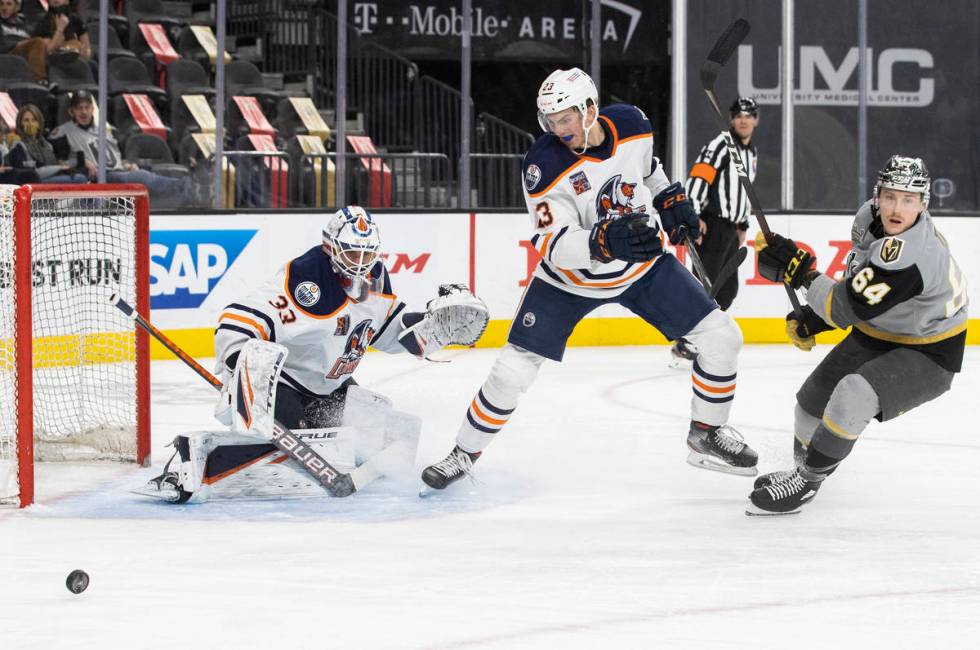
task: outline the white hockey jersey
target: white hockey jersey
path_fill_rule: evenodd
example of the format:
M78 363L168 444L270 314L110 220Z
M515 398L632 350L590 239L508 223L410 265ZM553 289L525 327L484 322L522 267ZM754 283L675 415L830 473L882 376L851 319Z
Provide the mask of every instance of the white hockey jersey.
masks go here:
M629 213L642 212L650 214L649 226L659 228L659 218L651 200L670 184L653 151L652 127L644 114L636 106L619 104L601 108L596 128L603 128L606 137L602 145L588 149L581 155L572 152L553 133L542 135L530 148L523 160L523 189L534 230L531 242L542 258L533 275L561 289L581 296L607 298L618 295L652 268L659 257L640 264L616 260L603 264L591 258L588 242L592 227L601 219L616 218Z
M228 357L238 351L249 338L256 338L284 345L289 351L280 380L306 396L325 396L330 394L354 372L368 346L389 352L405 352L397 337L403 329L400 316L406 307L392 291L388 272L380 261L370 270L371 290L367 299L361 302L353 302L344 291L321 245L288 262L274 277L245 299L228 305L221 313L215 333L216 372L224 372Z

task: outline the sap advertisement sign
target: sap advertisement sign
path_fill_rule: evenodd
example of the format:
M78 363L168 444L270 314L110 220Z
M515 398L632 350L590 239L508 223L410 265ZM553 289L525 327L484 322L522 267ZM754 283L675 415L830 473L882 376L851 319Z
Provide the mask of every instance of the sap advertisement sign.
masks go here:
M198 308L255 235L258 230L150 230L150 284L151 310Z

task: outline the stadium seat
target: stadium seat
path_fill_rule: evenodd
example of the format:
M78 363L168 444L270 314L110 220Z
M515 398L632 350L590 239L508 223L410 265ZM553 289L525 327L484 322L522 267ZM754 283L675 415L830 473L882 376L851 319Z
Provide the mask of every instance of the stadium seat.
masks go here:
M279 101L285 97L286 93L266 88L260 70L253 64L246 61L233 61L225 66L225 92L228 97L239 95L254 97L262 104L263 113L273 120L275 119Z
M135 33L138 29L137 25L142 22L163 24L172 42L177 40L178 35L186 23L182 20L171 16L160 0L126 0L125 7L125 12L130 24L130 33Z
M110 105L111 115L111 123L115 128L115 134L120 147L125 147L125 143L131 135L139 133L151 133L166 140L170 139L171 129L162 123L152 101L144 95L134 95L125 93L113 97Z
M122 49L130 51L130 28L129 21L117 13L114 2L110 0L107 21L111 31L114 31ZM94 44L98 37L99 4L98 0L91 0L79 9L79 13L85 22L89 33L90 41ZM111 33L109 37L111 48L113 38Z
M139 165L140 167L165 176L180 177L190 175L189 167L175 163L170 148L164 140L152 134L138 133L130 136L127 140L125 146L124 158Z
M175 41L176 45L175 48L183 59L187 59L196 63L206 70L212 70L211 58L209 54L200 43L190 27L185 27L179 34Z
M39 107L45 114L46 122L50 123L55 111L55 100L48 88L35 82L30 68L25 59L11 55L0 55L0 90L6 91L14 103L19 107L28 104L33 104Z
M56 86L54 93L58 94L87 90L94 94L98 92L98 87L93 76L91 68L88 63L77 58L72 61L62 61L51 58L49 62L49 81Z
M145 94L152 100L158 112L163 118L165 122L169 119L170 111L170 100L166 91L152 84L145 66L135 58L119 58L110 61L108 68L108 83L109 97L127 93Z
M136 54L132 51L123 47L119 37L113 25L110 23L107 27L107 56L110 62L117 58L136 58ZM99 37L99 23L97 21L87 23L88 33L93 52L92 57L98 61L98 53L100 48Z

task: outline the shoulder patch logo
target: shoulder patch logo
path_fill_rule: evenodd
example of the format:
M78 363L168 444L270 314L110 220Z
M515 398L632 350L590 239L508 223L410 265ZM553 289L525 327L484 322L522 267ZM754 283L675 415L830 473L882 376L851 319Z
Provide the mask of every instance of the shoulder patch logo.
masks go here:
M904 241L897 237L890 237L883 240L880 252L881 261L887 264L897 262L899 259L904 245Z
M534 312L526 312L523 317L522 324L526 327L531 327L535 325L536 319Z
M542 175L540 169L536 164L530 164L525 173L524 183L527 191L531 191L539 184Z
M350 315L343 315L337 318L335 333L335 336L346 336L349 330L350 320Z
M321 291L318 285L310 281L306 281L298 285L294 292L296 300L302 307L309 307L317 303L321 295Z
M580 171L570 176L569 180L574 190L576 195L580 195L590 190L591 189L591 185L584 171Z

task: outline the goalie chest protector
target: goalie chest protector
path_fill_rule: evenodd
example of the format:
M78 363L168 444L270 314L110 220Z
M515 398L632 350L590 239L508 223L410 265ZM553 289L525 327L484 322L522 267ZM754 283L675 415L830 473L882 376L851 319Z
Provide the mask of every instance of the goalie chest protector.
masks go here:
M392 293L390 277L380 260L370 271L371 289L366 300L357 303L348 297L321 246L315 246L303 255L290 261L269 281L243 301L228 305L219 318L215 342L217 359L222 361L241 347L248 338L256 338L286 345L289 352L280 380L305 395L327 396L353 373L368 347L400 312L404 304Z

